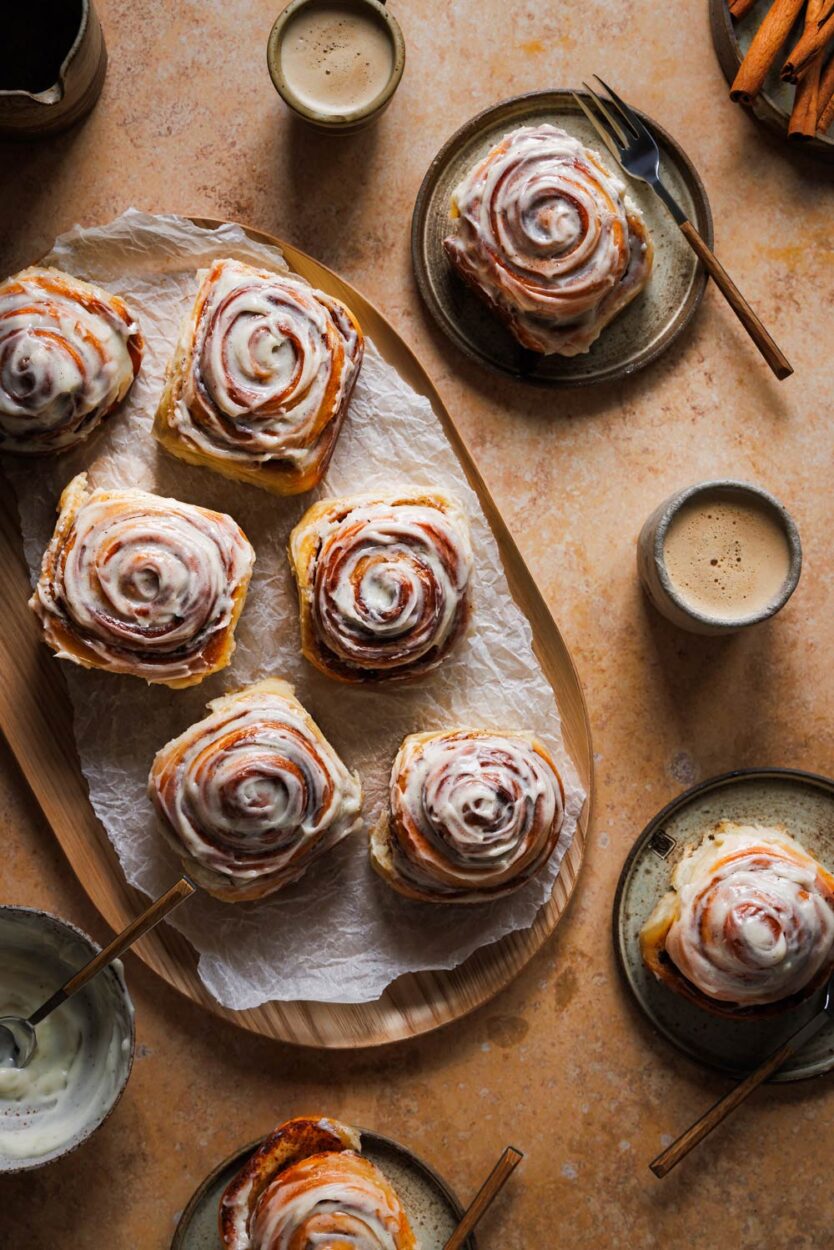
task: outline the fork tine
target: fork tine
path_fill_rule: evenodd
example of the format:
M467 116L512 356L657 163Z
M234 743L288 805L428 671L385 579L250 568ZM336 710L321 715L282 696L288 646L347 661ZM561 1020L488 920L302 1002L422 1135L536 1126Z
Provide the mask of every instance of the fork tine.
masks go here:
M602 140L618 164L621 163L620 151L600 120L598 120L580 96L574 92L573 97L581 109L596 132Z
M611 98L612 103L617 107L620 113L634 131L637 137L654 140L639 117L631 107L625 103L619 95L603 80L596 73L594 76L607 92Z
M630 132L624 131L622 124L609 110L606 103L592 87L583 79L583 85L607 121L610 128L623 148L627 148L634 137Z

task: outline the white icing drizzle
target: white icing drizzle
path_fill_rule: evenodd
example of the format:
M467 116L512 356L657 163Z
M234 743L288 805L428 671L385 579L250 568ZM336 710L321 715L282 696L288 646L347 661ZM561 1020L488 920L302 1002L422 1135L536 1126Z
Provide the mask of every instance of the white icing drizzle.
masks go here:
M483 892L489 894L520 882L542 867L554 849L563 818L563 789L550 759L530 735L501 735L480 731L458 730L445 733L413 735L405 740L394 763L391 782L391 819L393 866L400 879L426 894L445 896Z
M65 450L83 441L127 393L137 372L142 352L142 337L121 300L55 269L30 268L0 284L0 451L28 454L40 454Z
M341 418L362 359L362 346L354 321L343 305L328 295L290 277L230 260L217 260L203 278L194 313L186 326L184 346L189 364L171 421L178 434L206 454L238 462L263 463L273 460L288 461L303 471L319 454L318 445L330 423Z
M677 914L665 938L666 953L683 975L705 994L715 999L746 1005L772 1004L802 991L834 957L834 897L831 878L796 841L780 829L724 823L676 867L672 882L678 896Z
M81 474L70 485L62 498L62 511L52 542L45 553L42 574L31 603L60 658L77 659L62 646L61 630L65 630L95 654L103 667L157 681L183 678L206 669L205 649L231 622L236 592L249 580L255 555L243 532L229 516L134 489L86 491L86 476Z
M415 1243L409 1231L403 1231L401 1206L386 1179L370 1161L350 1151L311 1156L293 1164L270 1184L257 1203L251 1223L250 1250L295 1250L295 1246L315 1250L327 1250L330 1246L354 1250L411 1250Z
M624 199L625 184L604 166L599 156L558 127L544 124L513 130L469 171L453 193L453 213L460 218L456 231L443 241L447 254L462 274L502 315L523 345L540 352L572 355L587 351L605 326L645 285L651 273L652 252L645 225L636 207Z
M266 882L271 891L297 880L317 857L357 828L362 792L357 774L349 772L284 682L267 678L251 688L212 701L211 714L161 749L153 764L148 790L176 850L232 886Z
M467 591L473 564L467 521L456 505L434 506L430 504L357 499L344 506L334 505L333 511L317 523L319 544L312 575L312 611L318 640L341 662L358 670L388 673L436 665L461 629L465 619Z

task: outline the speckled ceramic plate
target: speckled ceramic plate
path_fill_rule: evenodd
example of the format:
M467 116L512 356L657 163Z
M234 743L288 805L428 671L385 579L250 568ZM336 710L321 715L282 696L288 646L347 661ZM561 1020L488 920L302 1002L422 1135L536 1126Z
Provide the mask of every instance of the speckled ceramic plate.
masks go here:
M727 0L709 0L710 20L713 42L718 60L728 84L732 82L768 7L767 3L758 3L740 22L735 22L730 15ZM747 110L754 119L787 143L787 130L795 92L795 86L781 81L779 74L780 61L778 60L766 78L763 92ZM834 135L828 134L799 142L791 141L790 146L817 159L834 163ZM795 42L801 32L798 23L796 32L787 43Z
M384 1172L402 1201L422 1250L441 1250L459 1222L464 1211L453 1191L431 1167L398 1143L372 1132L362 1130L363 1153ZM217 1228L219 1201L226 1186L260 1142L255 1141L237 1151L206 1178L191 1198L180 1219L171 1246L171 1250L222 1250ZM478 1250L474 1233L465 1244L464 1250Z
M834 781L798 770L762 769L731 772L700 784L682 794L656 815L639 837L624 866L614 902L614 942L621 969L641 1008L660 1032L692 1058L736 1074L753 1069L815 1013L819 1000L813 997L800 1008L781 1016L759 1020L733 1021L711 1015L657 982L641 962L639 931L661 895L667 890L672 870L687 846L697 842L720 819L769 824L782 823L828 870L834 870ZM772 1079L779 1082L794 1081L822 1074L834 1068L834 1025L832 1021L813 1037Z
M418 286L429 312L446 335L469 356L494 369L535 384L558 387L581 386L620 379L651 363L674 341L690 321L702 298L707 276L664 207L645 184L627 178L629 192L642 211L655 245L654 271L647 289L608 325L588 353L572 357L546 356L524 349L451 268L441 244L451 227L449 208L452 192L465 173L506 133L519 126L549 122L560 126L589 146L602 152L603 162L611 168L614 162L567 89L523 95L503 102L474 117L447 141L428 169L417 198L412 223L412 257ZM713 242L712 219L706 192L690 160L676 142L652 120L641 114L655 135L661 154L661 171L669 187L711 247Z

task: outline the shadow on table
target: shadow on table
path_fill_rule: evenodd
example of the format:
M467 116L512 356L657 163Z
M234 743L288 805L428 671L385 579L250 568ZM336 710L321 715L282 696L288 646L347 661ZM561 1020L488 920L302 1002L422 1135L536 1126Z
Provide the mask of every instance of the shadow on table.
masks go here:
M370 173L381 134L376 124L354 134L338 135L318 131L291 114L286 130L276 135L274 152L265 154L265 159L274 161L281 173L280 229L277 217L266 225L325 264L335 268L349 268L354 258L367 256L372 215L368 200L374 193Z
M0 165L8 171L7 192L0 196L0 278L36 262L49 248L53 240L51 228L41 224L47 219L71 169L76 149L87 121L86 117L68 130L50 138L30 141L0 140ZM65 223L67 228L74 223L70 220Z

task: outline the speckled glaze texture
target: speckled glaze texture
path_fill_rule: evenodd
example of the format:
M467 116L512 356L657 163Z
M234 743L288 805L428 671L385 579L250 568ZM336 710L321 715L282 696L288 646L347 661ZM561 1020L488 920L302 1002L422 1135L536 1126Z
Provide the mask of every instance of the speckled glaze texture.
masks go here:
M597 751L597 804L589 848L576 898L554 938L503 996L453 1028L386 1051L357 1055L297 1052L211 1019L127 956L126 974L137 1010L138 1055L124 1099L93 1141L32 1179L10 1177L2 1186L4 1239L12 1244L100 1250L102 1228L113 1246L158 1250L170 1243L179 1210L215 1163L289 1116L319 1109L406 1142L444 1175L466 1203L508 1141L528 1154L481 1228L481 1245L516 1250L544 1247L703 1250L815 1250L829 1243L834 1206L828 1175L834 1162L834 1083L830 1077L762 1090L663 1183L650 1174L647 1161L729 1087L727 1079L680 1054L647 1024L618 976L610 934L611 902L624 857L650 816L687 785L733 767L777 763L829 774L834 766L831 544L830 412L834 365L824 331L834 306L831 171L779 146L731 103L711 46L705 0L683 0L663 14L648 0L625 6L591 0L555 5L542 0L390 0L409 47L407 69L391 107L376 126L347 139L321 136L292 119L271 86L264 47L281 0L231 0L222 5L100 0L111 62L100 104L78 130L31 147L3 146L7 194L0 197L0 246L3 273L33 261L71 222L100 223L128 206L239 218L288 238L343 273L381 307L422 359L464 434L567 640L585 683ZM795 377L775 383L719 294L710 288L691 328L654 366L617 385L550 393L487 372L450 346L424 314L410 268L409 221L424 170L445 139L475 112L519 92L575 83L595 71L684 143L707 187L715 219L717 252L794 365ZM802 534L805 564L797 594L771 622L729 638L707 639L679 633L646 603L635 572L635 539L647 514L678 487L723 475L761 482L787 505ZM74 880L4 748L0 803L4 833L3 898L63 914L102 940L107 930Z

